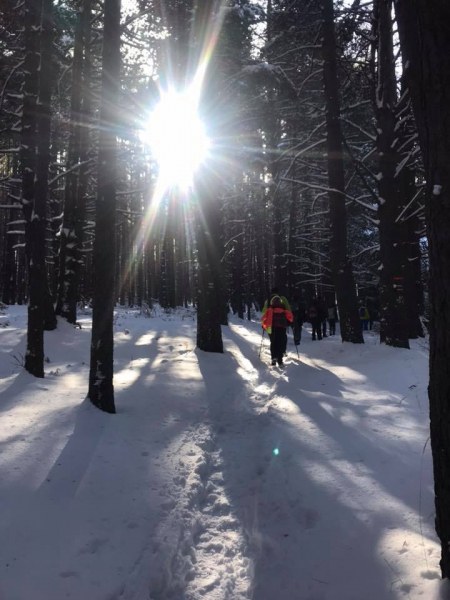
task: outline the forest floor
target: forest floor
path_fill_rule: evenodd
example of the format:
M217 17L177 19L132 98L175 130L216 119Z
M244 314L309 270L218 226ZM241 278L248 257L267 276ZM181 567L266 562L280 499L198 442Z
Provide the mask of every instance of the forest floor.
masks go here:
M60 321L56 331L45 333L46 377L36 380L22 369L26 337L26 308L13 306L0 311L0 600L378 600L450 598L450 587L439 579L440 548L434 530L434 507L427 396L428 352L426 340L413 341L410 351L383 346L374 332L365 332L365 345L342 343L339 335L312 342L308 325L304 326L299 358L290 335L285 369L269 367L268 341L264 339L260 356L261 325L232 317L228 327L223 327L225 354L207 354L195 349L195 314L188 310L166 313L156 308L147 316L136 310L117 309L115 317L115 415L102 414L85 399L89 369L90 313L80 314L81 330Z

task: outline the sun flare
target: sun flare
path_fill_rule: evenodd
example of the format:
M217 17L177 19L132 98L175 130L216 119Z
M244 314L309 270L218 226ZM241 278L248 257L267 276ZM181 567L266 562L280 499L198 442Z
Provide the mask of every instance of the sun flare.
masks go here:
M163 94L160 101L150 116L145 134L153 155L159 166L159 184L163 189L174 188L186 189L191 186L194 174L207 157L210 144L206 132L205 127L198 114L196 97L190 90L183 93L173 92Z

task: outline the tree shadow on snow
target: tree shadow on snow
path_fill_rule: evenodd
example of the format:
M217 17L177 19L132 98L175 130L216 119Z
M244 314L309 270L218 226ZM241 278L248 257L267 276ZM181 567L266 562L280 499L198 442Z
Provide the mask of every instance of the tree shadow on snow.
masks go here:
M414 584L403 579L400 566L391 564L392 557L383 555L378 549L383 537L391 530L402 527L401 505L394 516L383 508L383 499L369 507L365 505L367 496L380 490L395 497L399 488L386 472L393 456L351 423L359 409L342 400L342 382L330 371L303 363L288 365L285 373L271 370L258 361L253 342L231 334L232 342L238 345L239 353L227 345L229 350L225 355L213 356L198 352L199 365L204 380L216 445L221 457L226 496L248 542L248 553L254 565L252 588L248 596L258 600L345 600L351 599L386 600L413 594ZM216 382L223 379L227 372L225 388L218 391ZM415 498L400 498L416 510ZM408 551L400 544L394 554ZM320 389L333 390L332 395L322 393Z

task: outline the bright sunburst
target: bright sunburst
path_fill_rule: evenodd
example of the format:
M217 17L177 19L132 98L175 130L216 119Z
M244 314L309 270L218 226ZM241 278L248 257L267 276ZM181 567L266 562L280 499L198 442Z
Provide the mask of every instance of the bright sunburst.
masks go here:
M176 188L185 189L190 187L195 172L206 158L210 144L206 134L205 127L199 116L197 109L197 96L190 90L183 93L175 92L169 92L162 95L160 101L151 115L146 130L147 141L159 166L158 187L162 189Z

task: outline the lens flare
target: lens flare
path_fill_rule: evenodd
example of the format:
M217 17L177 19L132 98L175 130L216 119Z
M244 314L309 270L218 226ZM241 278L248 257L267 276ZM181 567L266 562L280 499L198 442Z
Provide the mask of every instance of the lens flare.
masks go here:
M159 170L158 178L160 187L164 189L177 188L186 189L191 186L194 174L207 157L210 145L204 125L198 113L196 95L189 90L182 93L176 92L170 92L162 95L161 99L151 115L146 130L146 141L150 146L152 153L158 164Z

